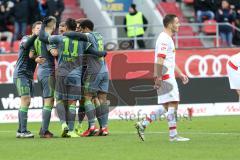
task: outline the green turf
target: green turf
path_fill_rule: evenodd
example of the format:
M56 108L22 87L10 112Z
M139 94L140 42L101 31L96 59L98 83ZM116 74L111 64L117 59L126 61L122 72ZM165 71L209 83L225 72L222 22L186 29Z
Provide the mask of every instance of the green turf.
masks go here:
M135 122L131 121L110 121L110 127L111 135L107 137L95 137L64 139L60 138L48 139L41 139L37 136L33 139L15 139L15 131L17 127L17 124L0 124L0 160L55 160L86 159L93 160L91 159L124 160L144 160L216 160L239 160L240 154L240 116L226 116L222 117L208 117L194 118L192 121L184 120L179 121L178 129L181 135L192 139L188 142L168 142L167 125L166 121L159 121L152 124L149 127L146 131L146 142L141 142L135 133L135 129L133 126ZM29 123L29 130L33 131L36 135L39 128L39 123ZM51 123L51 129L56 135L59 134L60 128L59 123Z

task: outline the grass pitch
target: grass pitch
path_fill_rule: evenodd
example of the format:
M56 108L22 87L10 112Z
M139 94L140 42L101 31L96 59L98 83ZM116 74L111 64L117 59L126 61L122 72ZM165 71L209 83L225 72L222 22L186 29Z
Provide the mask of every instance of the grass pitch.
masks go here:
M181 135L192 139L188 142L169 142L168 139L167 124L166 120L162 121L156 121L147 128L145 138L146 136L146 141L142 143L139 139L134 128L134 121L117 121L119 120L110 121L109 125L110 131L110 136L104 137L69 138L40 139L37 134L39 129L40 123L29 123L28 127L35 135L35 139L16 139L15 135L17 124L0 124L0 160L57 160L86 159L129 160L197 160L240 160L240 116L224 116L220 117L203 117L195 118L191 121L185 120L180 120L178 123L178 130ZM60 123L51 123L50 130L58 136L60 135Z

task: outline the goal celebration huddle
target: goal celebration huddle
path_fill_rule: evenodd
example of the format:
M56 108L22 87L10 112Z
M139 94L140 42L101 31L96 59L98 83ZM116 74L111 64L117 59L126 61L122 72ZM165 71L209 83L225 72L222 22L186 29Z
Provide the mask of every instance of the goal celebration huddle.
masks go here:
M17 138L31 138L35 136L27 129L28 109L30 104L31 96L33 96L33 76L38 63L37 77L42 89L42 96L44 100L44 105L42 111L42 123L39 132L40 138L50 138L54 136L49 130L49 125L51 117L51 112L54 105L54 101L56 101L56 109L61 125L61 137L69 137L104 136L108 135L108 114L107 95L109 82L107 66L105 60L106 53L103 49L103 37L98 32L93 32L94 26L93 22L87 19L77 20L69 18L64 22L60 23L58 36L53 34L56 27L56 19L50 16L44 19L43 22L39 21L35 22L32 27L32 35L23 37L19 49L19 55L14 72L14 80L18 93L21 98L21 103L18 115L19 125L16 135ZM84 132L81 125L86 114L88 121L88 129ZM77 101L81 101L78 111L78 119L79 123L75 125L76 113L76 105ZM96 127L95 117L99 124L99 128Z
M103 36L99 33L94 31L94 23L88 19L82 19L76 20L69 18L64 22L60 23L58 34L54 34L56 27L56 19L50 16L44 19L43 22L39 21L35 22L32 27L32 35L23 37L19 51L19 56L14 73L14 82L18 92L21 97L21 104L18 115L19 119L19 126L16 137L19 138L31 138L35 136L27 129L27 117L31 96L33 96L33 77L37 64L38 66L37 77L42 89L42 96L44 100L44 105L42 111L42 121L39 133L40 138L50 138L54 136L49 130L49 125L51 117L51 112L54 104L61 124L61 137L73 137L104 136L109 135L108 126L108 118L109 108L107 98L109 83L109 75L105 57L107 53L104 48ZM152 73L154 77L154 88L158 96L158 102L159 106L158 111L160 117L164 113L167 119L170 141L189 141L190 139L179 136L177 129L177 118L176 118L178 106L180 99L177 81L175 75L176 72L183 84L187 84L189 81L188 77L184 74L176 64L175 55L175 46L172 38L179 29L180 23L178 17L173 14L167 14L163 20L164 29L159 35L156 42L155 51L154 73ZM136 123L135 127L140 140L145 141L145 130L152 121L151 117L146 116ZM88 122L88 129L83 131L82 123L86 115ZM76 111L78 100L79 102L78 114ZM78 123L74 124L77 116Z

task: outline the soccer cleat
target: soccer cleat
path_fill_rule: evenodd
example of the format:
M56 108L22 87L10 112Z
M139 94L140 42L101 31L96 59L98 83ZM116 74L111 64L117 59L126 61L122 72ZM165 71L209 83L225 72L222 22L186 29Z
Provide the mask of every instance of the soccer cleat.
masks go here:
M106 127L102 128L93 136L108 136L109 135L108 128Z
M17 131L16 134L16 138L21 138L22 134L20 131Z
M75 131L70 131L66 134L71 138L76 138L80 137L78 134L77 135Z
M182 142L191 140L188 138L186 138L178 136L173 136L175 137L170 137L169 141L171 142L175 142L176 141L177 142Z
M85 131L81 134L81 137L86 137L93 136L99 131L95 126L93 127L92 127Z
M83 133L83 129L82 124L79 124L77 128L75 128L76 135L77 133L79 136Z
M135 127L137 130L138 135L141 140L144 141L145 139L144 135L145 127L140 123L142 122L137 122L135 125Z
M24 131L23 133L22 131L20 138L34 138L34 135L29 131Z
M51 133L51 132L47 130L46 132L45 130L45 134L44 132L43 134L42 127L39 132L40 139L41 138L53 138L53 133Z
M69 130L69 129L66 123L63 123L62 126L62 130L61 137L66 138L70 136L67 134Z

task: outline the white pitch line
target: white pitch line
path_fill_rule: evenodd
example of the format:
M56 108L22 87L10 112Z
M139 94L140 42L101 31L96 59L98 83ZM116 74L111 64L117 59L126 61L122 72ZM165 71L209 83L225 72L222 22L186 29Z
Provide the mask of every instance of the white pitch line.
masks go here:
M226 132L204 132L200 131L202 132L181 132L181 134L196 135L240 135L240 133ZM136 134L136 132L129 132L117 131L113 131L109 133L114 134ZM0 134L3 133L16 133L16 131L14 130L0 130ZM168 132L145 132L145 134L168 134ZM38 133L38 131L32 131L32 133Z
M228 132L230 133L226 132L179 132L182 134L198 135L240 135L240 133L234 133ZM145 134L167 134L170 132L145 132ZM136 134L136 132L110 132L114 134L114 133L117 134Z

